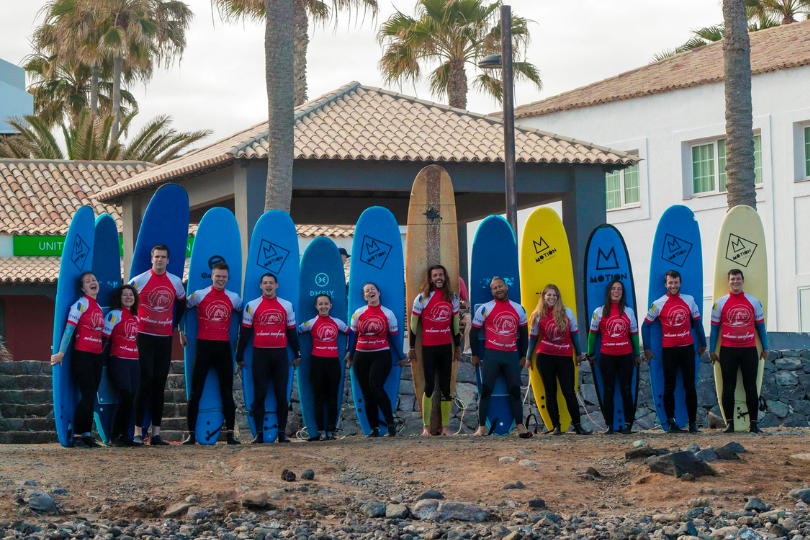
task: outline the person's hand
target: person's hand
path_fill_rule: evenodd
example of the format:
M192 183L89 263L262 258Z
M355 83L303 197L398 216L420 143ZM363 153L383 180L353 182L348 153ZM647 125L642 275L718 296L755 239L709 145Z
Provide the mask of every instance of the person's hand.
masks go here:
M648 363L650 363L652 358L653 359L656 358L650 349L645 349L644 352L645 357Z
M346 364L346 366L350 368L352 365L352 360L351 360L349 352L347 352L344 357L344 360Z
M472 355L471 358L471 363L476 370L479 367L480 363L480 359L478 356L474 355Z
M637 366L641 366L642 362L642 357L641 355L637 355L635 358L635 362Z
M183 347L187 347L189 346L189 342L183 331L178 331L180 342Z
M769 350L765 349L763 349L760 355L760 359L764 361L765 360L766 360L769 354Z
M296 356L298 357L295 357L292 363L293 366L296 367L300 364L301 360L301 356Z
M719 359L717 354L714 352L710 352L709 355L710 359L712 364L716 363Z
M244 361L238 360L237 361L237 367L235 372L235 376L240 376L241 371L245 368L245 364Z
M581 354L579 355L578 355L576 360L577 366L580 366L582 362L586 360L586 356L585 354Z
M415 362L417 361L417 357L415 349L410 349L407 354L407 357L410 362Z
M702 357L706 350L706 347L704 346L702 347L700 347L697 351L698 356L700 356Z
M530 366L530 362L526 359L528 358L524 357L520 359L520 364L521 368L529 368Z
M399 365L403 367L404 367L410 363L408 358L407 357L403 357L402 359L395 363L395 365Z
M455 347L453 360L454 362L458 362L460 360L461 356L461 347L459 346L460 347Z
M59 352L53 355L52 354L50 361L51 365L61 364L65 353L61 352Z

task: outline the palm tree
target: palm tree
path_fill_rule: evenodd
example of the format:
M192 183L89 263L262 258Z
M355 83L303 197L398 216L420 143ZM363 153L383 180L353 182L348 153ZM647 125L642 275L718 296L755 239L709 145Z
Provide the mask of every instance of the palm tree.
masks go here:
M466 65L471 65L477 70L477 59L500 51L500 25L495 20L501 2L486 3L482 0L417 0L414 18L399 11L384 22L378 34L378 39L384 50L379 66L387 84L421 80L423 65L439 64L429 75L430 91L439 98L447 97L452 108L466 109L468 88ZM539 72L534 65L521 60L530 39L526 19L512 15L512 36L516 43L514 67L516 80L530 80L539 90L542 86ZM480 72L473 81L474 88L492 95L500 101L503 91L500 80Z
M308 31L310 17L315 22L325 25L331 20L337 23L338 15L340 11L359 14L361 8L364 14L370 12L373 19L378 13L378 0L332 0L328 3L320 0L293 0L294 42L294 71L295 107L307 101L307 53L309 41ZM265 11L264 0L212 0L212 5L217 8L222 19L229 22L244 20L265 21Z
M61 128L64 143L61 147L45 121L37 115L27 115L23 118L11 119L8 123L14 127L18 133L0 140L0 157L11 158L91 160L112 161L128 160L143 161L160 164L175 158L190 145L208 136L212 131L203 130L182 134L170 128L171 118L167 116L159 116L151 120L128 142L123 142L112 136L112 130L115 119L112 115L95 115L85 108L72 125L62 123ZM137 111L122 117L120 133L125 135Z
M810 11L810 0L744 0L749 13L761 18L772 18L776 19L781 18L781 24L790 24L798 21L801 14L807 16Z
M723 39L726 124L726 140L727 160L725 169L727 174L727 199L729 208L741 205L748 205L756 210L755 175L751 85L750 41L745 0L723 0L723 11L725 34Z

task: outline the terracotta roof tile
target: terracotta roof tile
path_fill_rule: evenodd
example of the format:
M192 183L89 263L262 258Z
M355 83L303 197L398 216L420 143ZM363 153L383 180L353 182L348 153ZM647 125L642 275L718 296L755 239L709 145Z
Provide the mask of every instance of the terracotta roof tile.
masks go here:
M628 99L722 81L724 70L722 41L709 44L671 57L562 94L515 108L515 118L523 118ZM756 75L810 64L810 21L804 21L750 33L752 74ZM498 118L502 113L491 113L491 117Z
M295 111L294 159L385 160L451 162L456 161L501 162L503 153L502 123L497 119L353 82L319 98L299 106ZM129 192L142 190L181 177L193 176L228 165L237 159L267 159L268 123L263 122L202 148L190 152L168 163L157 166L133 178L102 191L96 198L103 201L114 200ZM639 159L625 153L528 128L518 127L517 162L534 163L567 162L590 164L631 164ZM566 161L556 157L563 154L571 155ZM545 152L549 147L557 152Z
M0 257L0 284L55 284L58 279L61 257L36 257L15 256L11 257ZM190 259L186 258L183 281L187 281L189 264Z

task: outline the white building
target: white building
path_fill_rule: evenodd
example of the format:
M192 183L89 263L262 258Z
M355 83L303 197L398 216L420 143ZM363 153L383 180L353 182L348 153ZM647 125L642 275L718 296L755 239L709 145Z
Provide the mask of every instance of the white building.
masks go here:
M685 204L698 216L702 235L704 268L704 315L710 309L717 233L727 210L725 183L725 121L722 43L715 43L516 109L517 124L579 138L620 150L635 152L643 159L639 165L625 171L607 174L608 220L622 232L630 250L640 303L646 303L649 267L653 238L659 217L672 204ZM753 120L756 148L757 206L765 228L770 264L769 331L810 332L810 20L751 33Z

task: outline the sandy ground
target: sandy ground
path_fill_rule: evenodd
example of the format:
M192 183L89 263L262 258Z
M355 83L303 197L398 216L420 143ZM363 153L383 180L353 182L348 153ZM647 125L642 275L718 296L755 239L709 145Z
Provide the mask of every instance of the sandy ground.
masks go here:
M659 432L622 436L563 437L537 436L525 442L513 436L480 439L469 436L441 438L403 437L370 441L356 437L328 443L297 442L287 445L140 448L83 450L62 448L56 445L0 446L0 519L15 519L19 512L12 498L25 481L35 480L38 489L50 492L57 487L67 489L69 493L54 495L64 513L105 517L159 517L165 508L194 494L199 500L195 505L218 508L224 513L238 508L241 492L258 489L271 494L271 502L281 511L292 512L302 517L344 517L347 510L356 511L355 503L375 499L386 503L399 494L407 501L428 488L438 488L449 499L501 506L506 516L515 505L524 507L528 500L541 496L555 512L571 512L587 509L609 514L627 514L685 508L689 499L708 496L714 508L739 508L744 496L754 494L776 506L788 506L787 491L810 482L810 429L792 429L759 436L704 433L697 435L667 435ZM672 477L650 473L643 461L625 462L624 453L639 438L652 447L720 446L732 440L742 443L748 451L738 460L711 463L719 475L685 482ZM282 482L281 471L288 468L299 475L306 468L315 470L315 482ZM521 480L527 489L503 490L503 484ZM595 479L579 475L591 466L602 474ZM512 456L518 460L507 464L498 463L501 456ZM520 465L520 460L532 460L536 465Z

